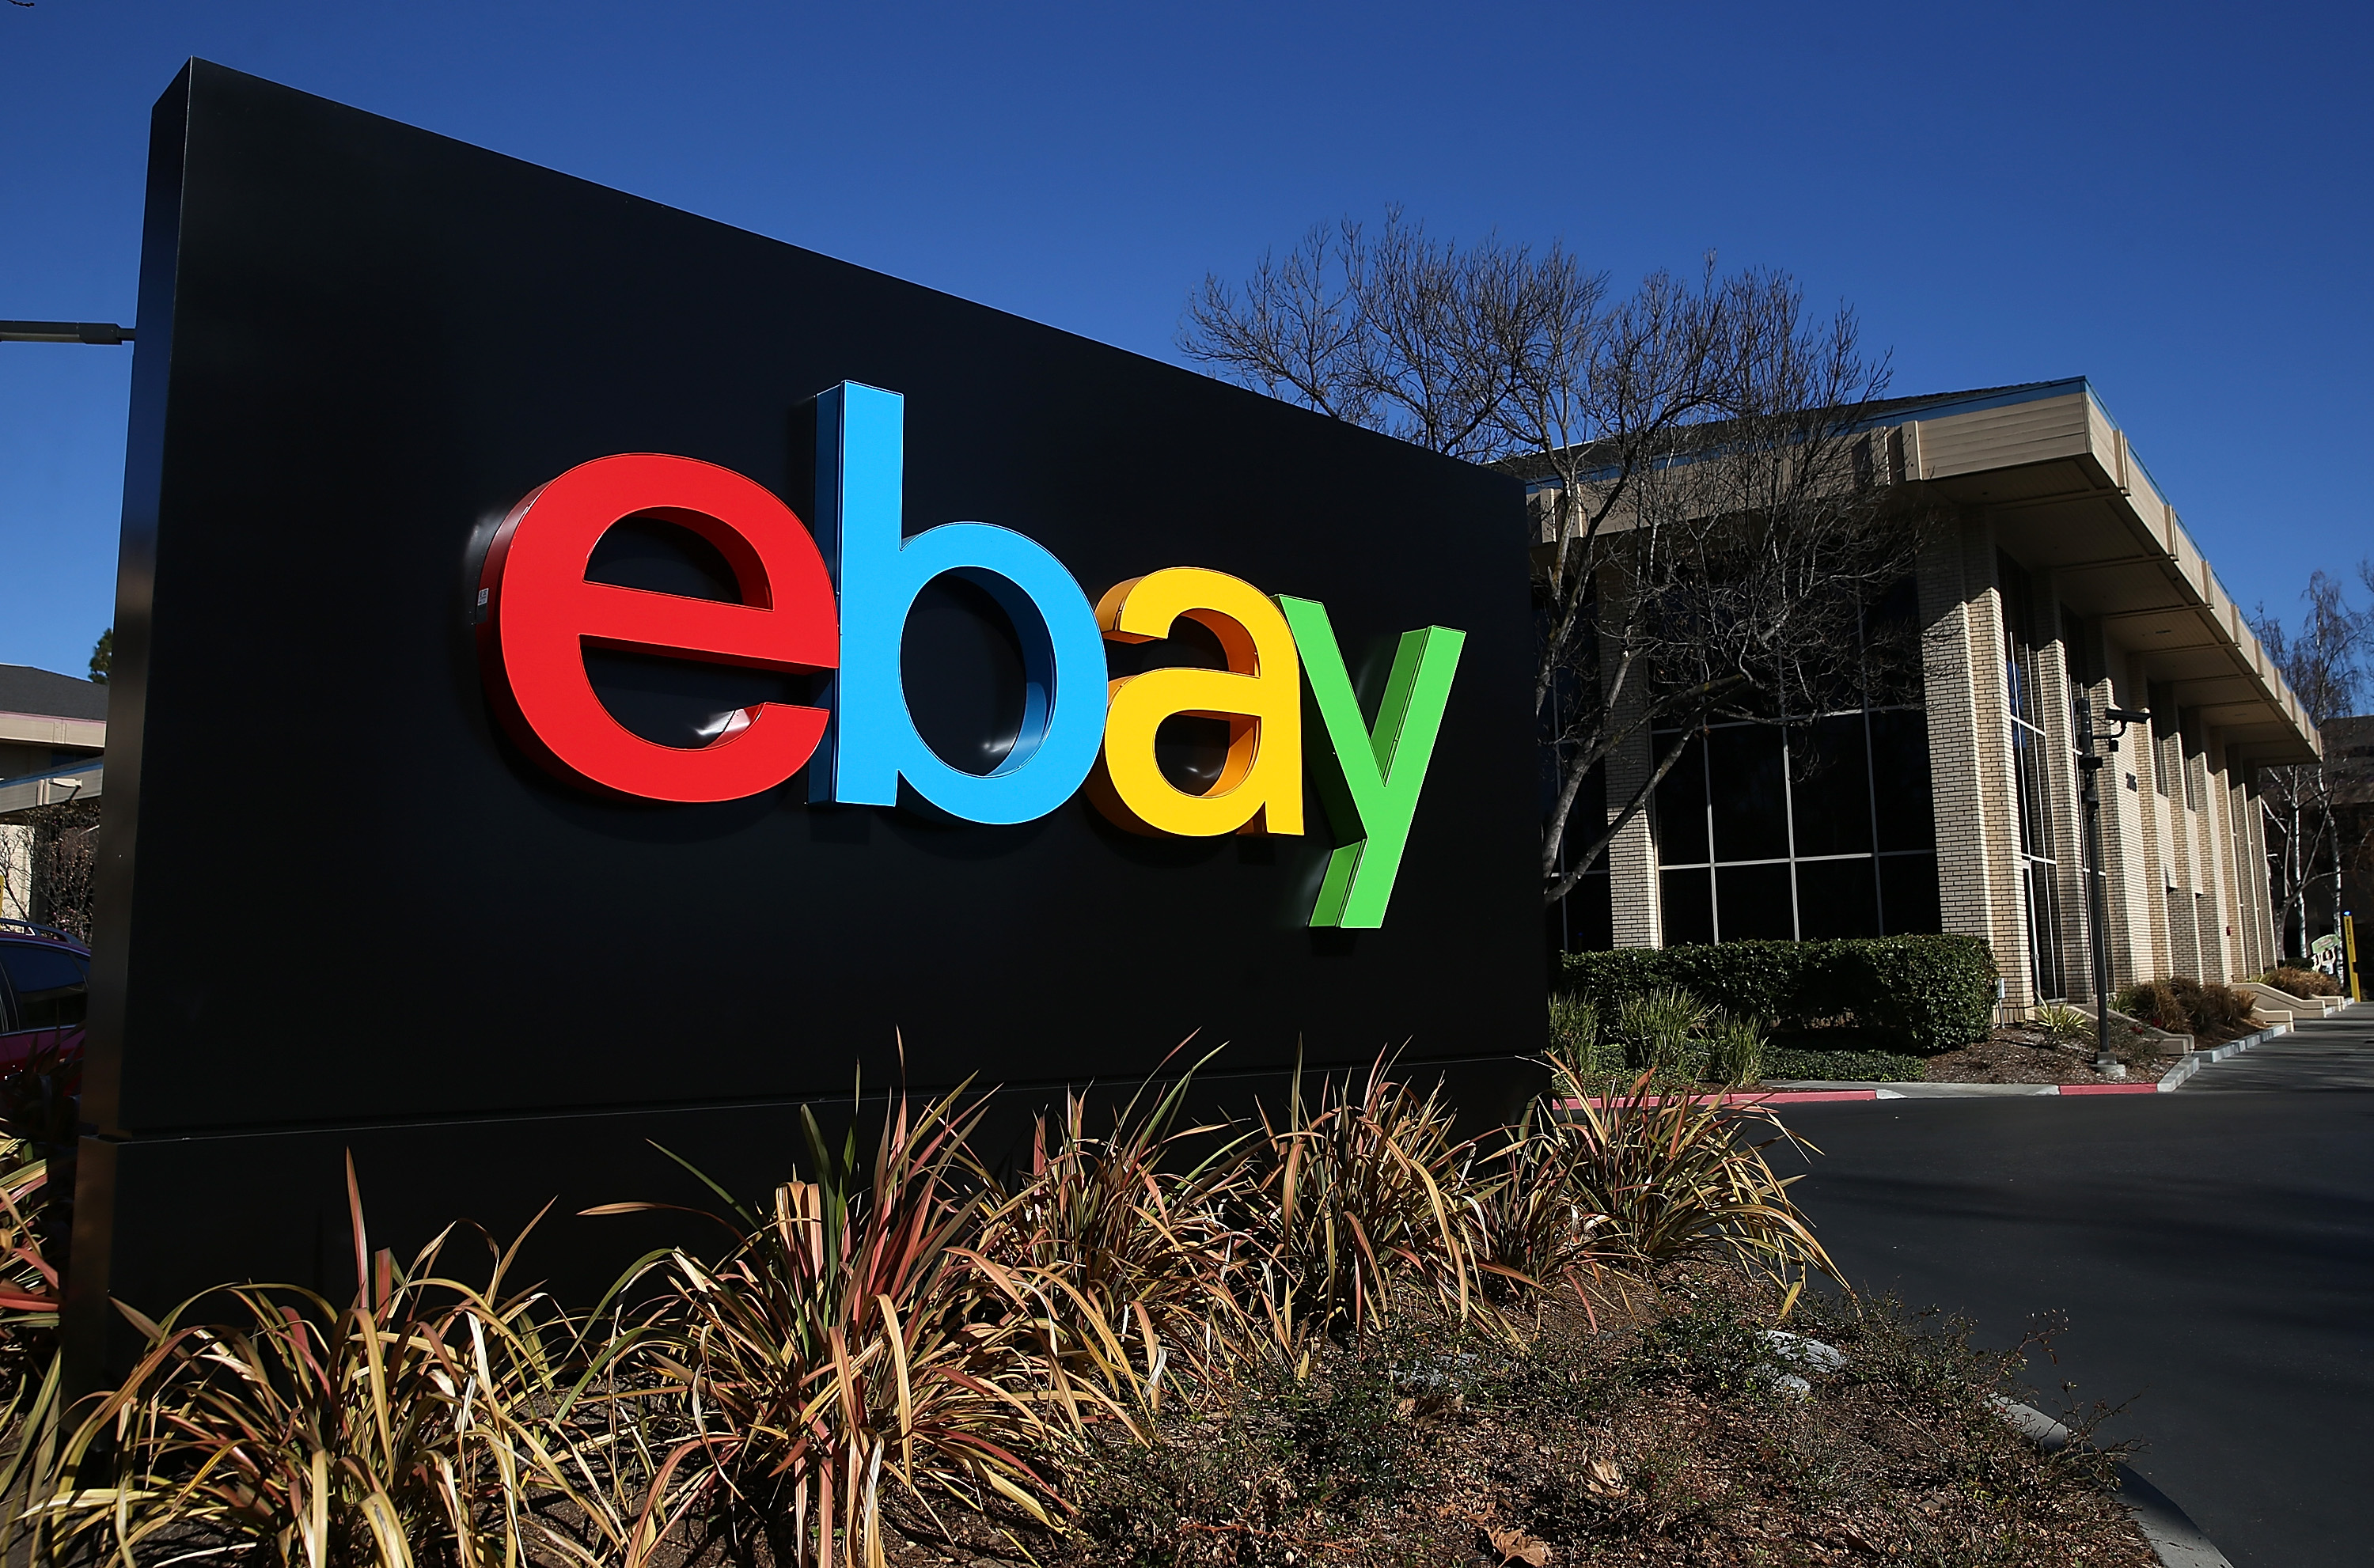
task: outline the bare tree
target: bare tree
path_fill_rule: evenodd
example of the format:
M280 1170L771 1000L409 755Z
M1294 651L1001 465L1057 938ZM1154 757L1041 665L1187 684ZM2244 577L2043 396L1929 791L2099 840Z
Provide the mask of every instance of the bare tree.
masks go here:
M2356 847L2344 844L2333 804L2332 775L2322 762L2262 768L2261 801L2270 832L2270 875L2279 905L2278 929L2287 955L2303 955L2308 951L2310 901L2320 891L2331 899L2331 930L2338 931L2343 863ZM2374 610L2360 610L2348 603L2343 581L2319 568L2301 595L2307 607L2296 632L2261 603L2249 618L2253 630L2314 724L2356 712L2368 692L2369 655L2374 655ZM2357 574L2369 591L2374 591L2374 559L2360 562Z
M1863 426L1886 381L1886 365L1863 359L1851 311L1811 319L1792 278L1767 271L1718 275L1711 257L1695 281L1656 272L1623 298L1566 249L1434 242L1395 208L1373 237L1354 221L1312 229L1285 258L1265 255L1240 287L1212 275L1191 296L1179 339L1184 352L1239 383L1468 461L1503 463L1534 482L1534 581L1539 634L1534 707L1557 778L1541 844L1544 900L1561 899L1646 804L1697 727L1718 716L1785 723L1862 704L1876 664L1902 673L1905 649L1873 647L1866 613L1910 568L1918 524L1884 495ZM1661 730L1670 735L1649 775L1600 822L1568 826L1586 779L1621 748Z
M81 941L89 941L100 801L76 801L28 809L0 830L0 917L56 926Z

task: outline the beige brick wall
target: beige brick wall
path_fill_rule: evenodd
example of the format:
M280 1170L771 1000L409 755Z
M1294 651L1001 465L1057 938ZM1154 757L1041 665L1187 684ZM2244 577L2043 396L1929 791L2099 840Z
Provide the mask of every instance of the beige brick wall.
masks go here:
M2186 743L2169 712L2149 729L2131 730L2101 772L2101 854L2112 985L2179 973L2229 980L2262 972L2277 945L2265 873L2262 813L2248 781L2215 749ZM2039 1000L2029 954L1994 530L1983 515L1964 515L1937 528L1916 564L1943 929L1988 940L2005 980L2005 1012L2020 1016ZM2048 756L2048 805L2059 869L2065 993L2072 1001L2092 1000L2091 933L2073 708L2082 690L2074 683L2068 638L2052 575L2039 571L2034 579L2039 638L2037 713ZM1610 844L1616 944L1655 947L1662 940L1654 837L1645 812ZM2081 694L2100 709L2151 706L2142 661L2109 637L2083 657L2107 673ZM1644 732L1627 743L1606 764L1609 822L1655 766L1653 743ZM2158 745L2178 793L2160 794ZM2185 782L2201 807L2186 806ZM1639 699L1619 696L1619 712Z
M2112 985L2177 974L2229 981L2262 972L2275 943L2263 859L2263 828L2257 801L2210 738L2180 734L2173 711L2148 730L2132 730L2102 771L2101 835ZM2027 935L1994 535L1984 517L1962 517L1924 551L1918 567L1944 929L1988 938L2005 979L2006 1011L2016 1016L2039 1001ZM2070 1000L2092 999L2091 934L2073 709L2077 695L2056 586L2050 572L2033 574L2039 626L2036 716L2046 739L2048 802L2059 872L2064 990ZM2098 654L2107 676L2083 693L2098 708L2151 706L2141 661L2108 639ZM2177 792L2163 796L2157 788L2163 764Z

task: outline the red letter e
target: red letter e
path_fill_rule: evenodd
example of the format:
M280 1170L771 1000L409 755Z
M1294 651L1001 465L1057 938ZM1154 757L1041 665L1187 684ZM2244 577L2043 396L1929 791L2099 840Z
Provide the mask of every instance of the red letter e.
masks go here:
M484 675L497 711L514 740L558 777L600 792L679 802L722 802L750 796L780 785L807 762L828 720L822 708L769 702L745 710L717 738L696 749L648 742L617 723L592 687L582 653L589 645L716 663L789 671L829 670L838 663L838 629L832 589L817 547L802 521L772 492L723 467L681 457L630 453L601 458L570 469L522 500L497 532L480 579L488 614L479 631ZM733 569L743 602L734 604L592 582L585 576L594 547L613 523L632 515L652 516L691 530L721 552Z

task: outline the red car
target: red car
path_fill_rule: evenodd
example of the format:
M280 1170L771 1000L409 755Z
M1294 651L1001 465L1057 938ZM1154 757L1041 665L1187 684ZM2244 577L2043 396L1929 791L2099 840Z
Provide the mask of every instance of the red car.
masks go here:
M0 919L0 1074L16 1071L33 1056L53 1051L62 1057L78 1054L83 1042L90 955L88 948L61 930L28 922Z

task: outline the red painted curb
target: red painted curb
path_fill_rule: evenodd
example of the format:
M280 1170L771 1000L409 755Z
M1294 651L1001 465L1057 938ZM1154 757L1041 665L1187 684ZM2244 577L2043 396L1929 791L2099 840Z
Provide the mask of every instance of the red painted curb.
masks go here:
M1745 1104L1754 1105L1876 1100L1877 1088L1866 1090L1734 1092L1692 1095L1687 1097L1691 1104L1704 1104L1719 1100L1724 1104ZM1595 1097L1586 1101L1562 1100L1556 1108L1571 1111L1586 1105L1592 1109L1605 1109L1611 1102ZM1659 1106L1668 1102L1664 1096L1650 1096L1644 1103ZM1627 1097L1611 1103L1624 1106L1633 1103Z
M2121 1082L2097 1084L2065 1084L2059 1087L2062 1095L2087 1094L2150 1094L2157 1092L2157 1082L2127 1083Z

